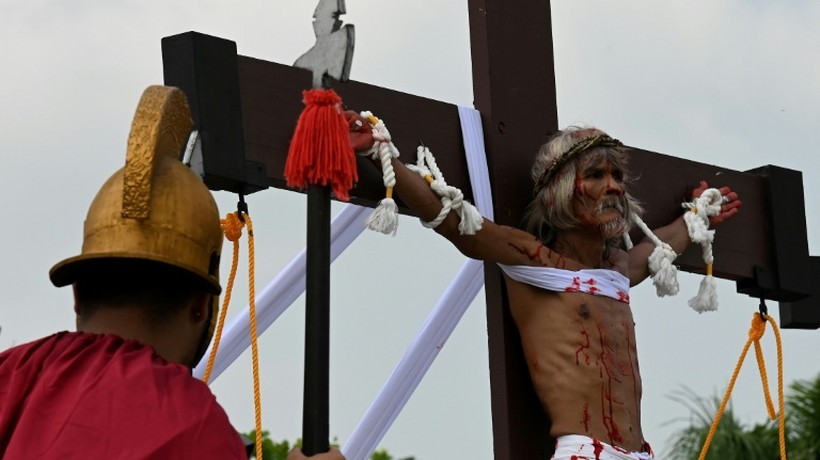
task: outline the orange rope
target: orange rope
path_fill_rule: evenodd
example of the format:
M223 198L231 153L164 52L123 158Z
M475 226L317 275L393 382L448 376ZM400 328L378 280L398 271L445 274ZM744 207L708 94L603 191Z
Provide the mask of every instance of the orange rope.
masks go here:
M241 236L242 227L247 225L248 233L249 268L249 311L252 357L255 423L255 436L256 456L257 460L263 460L262 446L263 440L261 416L261 395L259 379L259 368L256 313L255 296L255 252L253 228L250 216L246 213L235 212L227 215L225 219L221 220L221 225L227 239L233 242L233 257L231 269L223 300L223 307L218 322L212 348L203 378L205 384L209 381L223 329L225 318L230 300L238 264L239 248L238 240Z
M245 214L248 230L249 272L249 311L252 357L253 382L254 396L256 448L256 456L257 460L262 460L262 445L263 441L261 417L261 395L259 379L259 368L256 315L255 294L255 255L254 236L252 222L250 216Z
M785 411L783 371L782 343L779 329L773 319L767 315L767 320L771 323L773 331L775 335L777 347L778 386L778 396L779 402L778 406L779 412L778 422L779 444L781 459L786 460L786 454Z
M727 406L738 375L750 346L754 343L756 356L763 386L764 396L770 420L774 420L775 416L768 383L768 379L761 347L759 342L765 331L766 321L771 324L775 335L777 347L779 415L778 419L779 431L779 444L781 460L786 460L785 431L785 410L783 384L782 344L779 330L774 319L767 315L755 313L748 333L749 337L742 351L727 389L699 456L698 460L704 460L721 418Z
M223 298L223 303L217 325L217 328L213 339L213 343L207 364L203 377L203 381L207 384L209 382L216 355L220 342L226 316L231 297L233 286L238 265L239 249L239 245L238 241L241 236L242 229L244 222L240 220L237 213L231 213L226 215L225 219L220 220L220 224L227 239L233 243L233 253L231 269L227 284Z

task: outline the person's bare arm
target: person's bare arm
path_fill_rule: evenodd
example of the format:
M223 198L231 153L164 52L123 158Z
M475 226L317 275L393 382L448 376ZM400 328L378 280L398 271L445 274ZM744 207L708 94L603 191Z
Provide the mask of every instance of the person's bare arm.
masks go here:
M511 265L517 264L530 265L565 266L567 262L557 254L544 247L536 237L522 230L511 227L499 225L485 218L482 227L475 235L461 235L459 229L459 216L452 211L435 230L454 244L459 251L469 257L486 261ZM396 177L395 191L402 201L424 221L432 221L437 217L442 207L440 199L432 190L422 177L402 164L398 159L393 159L393 166Z
M498 225L488 219L484 220L482 227L475 235L461 235L458 228L459 218L455 212L451 212L435 230L454 244L459 251L469 257L490 262L511 265L538 265L565 268L580 268L571 266L572 262L545 248L535 236L522 230L511 227ZM412 171L397 159L393 159L392 164L396 178L395 193L421 219L428 222L435 219L442 208L441 200L418 173ZM373 140L365 120L353 112L346 112L351 128L351 144L356 151L367 151L373 144ZM358 120L363 123L363 127L353 124ZM374 163L375 167L380 167L378 163Z
M655 248L654 244L648 239L644 239L629 251L629 277L632 286L637 285L649 276L648 264L647 259ZM670 245L677 254L681 254L691 243L683 214L671 223L663 227L653 230L656 236L662 241ZM742 203L738 198L737 193L731 191L730 187L721 187L719 192L729 200L722 205L720 214L710 217L710 227L714 227L736 215ZM701 181L699 187L692 192L692 197L698 197L709 187L705 181Z

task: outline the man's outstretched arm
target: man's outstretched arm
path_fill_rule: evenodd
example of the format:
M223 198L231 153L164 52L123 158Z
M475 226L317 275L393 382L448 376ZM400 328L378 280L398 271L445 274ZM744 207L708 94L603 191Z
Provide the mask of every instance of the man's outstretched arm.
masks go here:
M570 262L545 249L536 237L520 229L498 225L485 218L482 227L475 235L462 235L459 230L459 216L452 211L435 230L454 244L459 251L470 258L509 265L529 265L558 266L562 268L581 268L569 266ZM392 164L396 178L395 193L421 219L427 222L432 221L437 217L443 206L441 200L422 177L394 158ZM367 151L374 143L367 121L354 112L345 112L351 128L351 144L357 152ZM362 123L357 126L356 121Z
M644 239L629 251L629 277L632 286L637 285L649 276L648 264L647 260L656 246L648 239ZM660 240L670 245L677 255L683 253L691 242L683 214L669 224L652 231ZM721 206L721 210L718 215L710 217L710 227L713 228L723 222L732 218L737 214L742 203L739 199L737 194L728 187L720 187L719 192L728 200ZM699 197L709 186L705 181L701 181L699 186L692 193L692 198Z

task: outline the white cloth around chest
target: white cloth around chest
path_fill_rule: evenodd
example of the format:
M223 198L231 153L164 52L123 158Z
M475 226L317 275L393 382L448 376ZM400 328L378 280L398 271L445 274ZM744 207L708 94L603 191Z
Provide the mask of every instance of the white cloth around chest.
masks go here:
M576 292L609 297L622 302L629 303L629 279L621 273L607 269L585 269L574 271L548 267L541 267L518 265L511 265L497 264L513 280L554 292L565 292L569 293Z

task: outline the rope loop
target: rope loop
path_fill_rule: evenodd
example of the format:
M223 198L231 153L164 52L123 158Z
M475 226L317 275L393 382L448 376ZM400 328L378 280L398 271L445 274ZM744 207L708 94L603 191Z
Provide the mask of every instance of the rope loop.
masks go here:
M261 393L259 381L259 367L255 297L255 260L254 237L252 221L249 215L245 210L227 214L220 222L223 232L228 240L233 243L232 250L233 254L231 268L224 294L222 307L216 329L211 350L203 377L203 381L207 384L210 378L220 341L238 267L239 249L239 240L242 234L242 228L247 226L249 260L248 264L249 276L249 308L252 360L256 441L256 459L262 460ZM240 205L245 204L241 200Z
M636 214L632 214L633 223L650 239L655 246L655 248L648 258L648 268L652 278L653 284L656 288L656 294L660 297L675 295L679 292L679 284L677 278L677 267L673 264L678 255L669 244L665 243L656 236L642 219ZM631 241L628 237L628 233L625 233L626 237L625 240Z
M700 313L717 310L718 304L716 284L712 274L714 260L713 245L715 231L709 229L709 217L719 215L723 201L723 197L718 189L710 188L702 192L700 196L696 197L690 202L683 203L682 207L691 211L684 214L684 219L690 239L693 243L700 244L702 248L702 257L705 264L707 273L700 285L698 294L687 302L692 308Z
M766 321L760 321L760 317L756 316L751 323L751 326L748 333L749 339L755 341L759 341L765 333L766 325Z
M763 386L765 402L770 419L774 420L776 416L769 391L768 375L766 371L760 340L764 334L767 323L771 324L776 339L777 355L778 404L778 427L780 458L786 460L785 429L785 402L783 384L783 368L782 345L780 333L776 323L771 316L765 315L765 320L761 321L762 313L754 313L748 335L748 339L743 348L727 389L710 429L699 456L697 460L704 460L723 414L727 406L733 389L747 353L753 343Z
M461 190L455 187L448 185L431 151L421 143L417 148L417 163L413 165L407 165L408 169L417 173L427 181L431 189L440 197L442 208L436 218L429 222L422 221L422 225L427 228L435 228L442 223L451 211L455 211L460 218L459 231L461 235L472 235L482 228L483 218L476 208L470 203L464 200L464 196Z

